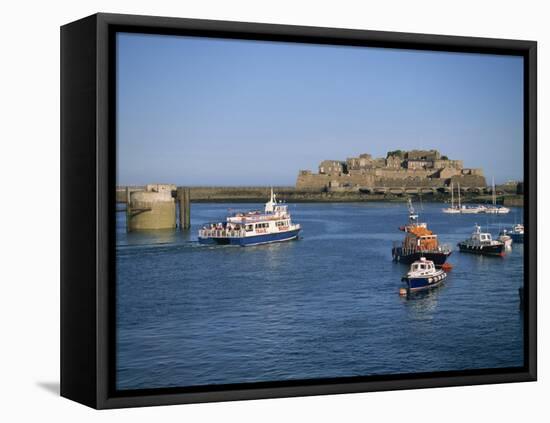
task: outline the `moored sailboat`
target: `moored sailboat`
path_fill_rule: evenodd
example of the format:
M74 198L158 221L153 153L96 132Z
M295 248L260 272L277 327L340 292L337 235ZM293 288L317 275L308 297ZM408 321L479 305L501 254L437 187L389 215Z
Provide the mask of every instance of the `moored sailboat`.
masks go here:
M459 193L459 197L458 204L459 205L455 206L454 201L454 185L452 181L451 184L451 207L443 208L442 211L443 213L452 214L459 214L460 212L460 191Z
M454 203L454 189L452 181L451 184L451 208L444 208L442 211L449 214L476 214L485 212L486 207L481 205L473 206L467 206L461 204L461 196L460 183L457 183L458 204L455 207Z
M491 214L508 214L510 211L510 209L506 207L502 206L497 206L496 199L496 192L494 178L493 176L492 183L492 206L488 207L486 207L484 213Z

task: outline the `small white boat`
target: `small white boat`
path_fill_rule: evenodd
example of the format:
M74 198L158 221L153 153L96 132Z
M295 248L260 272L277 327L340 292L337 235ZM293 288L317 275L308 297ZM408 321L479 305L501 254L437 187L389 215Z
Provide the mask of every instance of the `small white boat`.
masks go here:
M459 200L458 201L458 206L455 206L454 201L454 186L452 182L451 183L451 207L441 209L443 213L452 214L459 214L460 212L460 192L459 190L458 196Z
M511 250L513 241L512 238L508 233L506 229L502 230L504 231L501 231L497 239L499 241L503 242L506 250Z
M508 214L510 211L510 209L506 207L502 206L497 206L496 201L496 192L494 178L493 176L492 183L492 201L493 205L489 207L486 207L484 213L489 214Z
M510 235L514 243L524 243L524 235L525 229L523 224L515 224L511 232L509 232Z

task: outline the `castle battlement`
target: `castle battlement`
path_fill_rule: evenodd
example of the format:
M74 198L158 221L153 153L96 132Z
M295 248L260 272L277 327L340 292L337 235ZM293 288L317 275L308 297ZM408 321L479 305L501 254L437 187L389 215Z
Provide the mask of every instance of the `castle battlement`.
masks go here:
M452 160L436 150L414 150L408 151L396 150L388 152L385 158L373 158L371 154L364 153L356 157L350 157L345 160L323 160L319 165L317 174L307 170L299 171L296 187L297 189L318 190L329 190L335 187L354 190L361 189L371 189L381 187L401 185L405 187L429 186L435 188L448 186L452 182L461 182L471 188L486 188L486 182L482 169L464 168L462 160Z

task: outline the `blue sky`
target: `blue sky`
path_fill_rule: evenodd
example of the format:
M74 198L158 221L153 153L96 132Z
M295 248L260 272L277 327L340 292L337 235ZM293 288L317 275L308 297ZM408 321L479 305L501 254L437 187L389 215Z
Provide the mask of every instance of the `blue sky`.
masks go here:
M489 183L493 175L498 183L510 179L523 179L523 62L521 57L319 45L134 34L119 34L117 41L117 184L163 182L187 185L294 185L299 168L317 170L318 163L325 159L345 159L365 152L384 157L389 149L437 149L451 158L464 160L465 167L483 167Z

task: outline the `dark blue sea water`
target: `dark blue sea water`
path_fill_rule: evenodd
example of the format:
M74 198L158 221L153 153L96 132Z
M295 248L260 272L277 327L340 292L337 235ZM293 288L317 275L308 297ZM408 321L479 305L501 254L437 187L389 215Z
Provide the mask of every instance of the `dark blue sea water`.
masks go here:
M405 204L379 203L332 204L290 204L293 219L303 226L302 238L297 241L251 247L205 247L196 243L198 226L203 222L223 220L228 208L245 210L264 206L245 204L192 204L192 228L190 232L164 231L125 234L125 213L117 213L117 389L173 387L265 381L508 367L523 365L523 317L519 307L518 288L523 285L523 245L514 245L511 253L504 258L469 255L456 251L456 243L470 235L476 222L496 235L501 227L522 221L522 209L513 209L508 216L448 215L441 213L442 204L424 204L420 219L439 235L441 242L453 245L455 250L449 260L454 266L445 284L429 293L407 298L399 296L400 279L408 267L391 261L391 243L404 238L398 227L408 221Z

